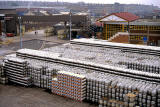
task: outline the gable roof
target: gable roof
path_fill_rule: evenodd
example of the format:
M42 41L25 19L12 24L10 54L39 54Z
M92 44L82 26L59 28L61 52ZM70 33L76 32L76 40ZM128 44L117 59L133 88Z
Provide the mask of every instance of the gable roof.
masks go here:
M97 21L99 21L112 15L114 15L125 20L129 22L134 21L140 18L138 17L140 16L137 16L134 14L127 12L122 12L118 13L113 13L102 18Z

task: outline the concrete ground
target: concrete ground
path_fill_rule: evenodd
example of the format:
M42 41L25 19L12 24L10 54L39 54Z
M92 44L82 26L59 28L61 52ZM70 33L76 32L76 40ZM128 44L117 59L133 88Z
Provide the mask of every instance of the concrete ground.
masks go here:
M54 42L59 42L64 43L62 42L66 42L68 41L57 38L57 36L52 36L46 37L46 33L45 35L44 30L37 30L38 34L35 35L35 31L30 32L26 32L22 37L22 41L30 40L35 39L44 40ZM7 40L13 40L13 42L19 42L20 40L20 36L16 36L14 37L8 37L4 39Z
M94 105L92 105L88 103L84 102L80 102L67 98L62 97L57 95L51 94L53 93L46 92L46 90L39 88L28 88L20 86L10 85L1 85L0 83L0 107L97 107Z
M35 36L35 31L25 33L22 37L22 48L36 49L38 50L40 49L49 47L58 45L69 42L68 40L63 40L56 37L58 36L52 36L46 37L44 31L45 30L38 30L38 34L36 35ZM14 36L16 37L7 37L3 39L5 44L1 45L0 46L0 56L3 56L7 54L13 53L17 50L20 49L20 37L18 36Z
M0 84L0 107L95 107L95 105L91 105L88 103L80 102L66 98L56 95L50 94L52 93L47 92L43 89L39 88L27 88L22 86L8 85L4 85ZM43 30L39 30L37 35L34 34L34 31L25 34L22 39L23 41L23 48L38 49L40 49L44 43L45 43L45 46L42 48L48 48L46 47L54 46L69 42L68 40L63 40L59 39L55 36L47 37L45 37ZM13 53L18 49L20 48L20 42L19 44L20 39L19 36L15 36L17 37L8 37L3 40L8 41L12 41L8 44L0 45L0 60L1 58L1 57L7 54ZM44 42L45 41L46 41L48 42Z

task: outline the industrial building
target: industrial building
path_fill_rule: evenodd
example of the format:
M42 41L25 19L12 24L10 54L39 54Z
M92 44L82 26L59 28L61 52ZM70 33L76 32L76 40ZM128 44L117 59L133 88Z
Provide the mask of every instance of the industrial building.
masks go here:
M128 32L129 34L129 38L128 42L130 43L141 44L156 45L160 46L160 22L152 21L146 21L148 20L143 21L137 16L131 13L125 12L122 12L118 13L113 13L102 18L97 21L103 22L104 26L103 31L103 39L107 40L112 37L119 32Z
M11 33L15 35L19 35L20 31L20 25L21 27L22 33L34 30L38 30L44 28L44 29L48 27L52 27L57 24L61 22L66 23L70 23L70 19L72 23L72 28L75 29L79 29L86 32L87 31L89 26L88 21L88 16L86 15L80 15L72 14L70 17L70 14L66 14L48 15L35 15L37 14L31 15L26 15L21 13L21 14L15 9L0 9L0 14L3 15L3 16L0 23L1 23L2 27L1 28L3 32L7 33ZM62 29L68 30L68 29L64 23L64 28ZM74 38L77 35L73 35ZM67 34L66 34L64 35L69 35Z
M17 33L18 26L16 25L18 25L18 21L16 11L16 9L0 9L1 18L0 21L2 32L8 33L12 33L16 35Z

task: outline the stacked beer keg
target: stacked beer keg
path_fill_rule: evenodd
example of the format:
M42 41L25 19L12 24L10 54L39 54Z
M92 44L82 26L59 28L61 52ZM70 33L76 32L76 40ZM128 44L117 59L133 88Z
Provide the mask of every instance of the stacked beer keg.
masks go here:
M9 83L8 82L8 78L5 76L3 63L0 61L0 83L5 84Z
M4 62L5 64L4 68L6 75L7 76L9 81L17 83L22 85L27 86L31 85L31 79L28 75L27 68L28 63L24 60L16 57L8 57L10 58L6 58Z
M141 64L128 62L121 62L122 64L126 65L128 69L139 70L140 71L149 72L153 73L160 74L160 67L158 66L153 66Z
M155 65L156 67L160 65L160 60L158 56L150 55L140 55L141 52L137 51L140 48L136 48L136 52L131 54L130 52L133 51L135 52L133 49L129 52L127 52L125 47L125 51L114 46L106 47L84 46L84 44L68 44L66 45L49 48L45 51L41 51L28 49L22 49L16 52L16 58L10 58L14 61L9 60L5 61L7 70L9 69L13 69L14 75L20 75L19 74L19 69L26 71L25 76L30 77L33 84L39 87L48 88L52 82L52 91L53 93L67 97L81 101L85 98L89 101L96 103L100 102L99 106L116 107L120 107L124 106L131 107L135 106L146 107L160 107L160 74L156 72L160 70L151 66ZM23 62L27 62L26 68L25 70L21 64ZM52 76L57 74L57 78L52 78ZM145 67L140 64L147 65L147 62L149 66ZM118 63L123 60L125 62ZM55 54L59 52L61 54ZM124 63L128 61L125 65ZM129 64L132 63L132 66ZM133 46L130 48L134 48ZM16 76L13 77L17 78Z
M41 62L34 60L28 61L30 60L26 61L29 63L28 68L29 76L31 77L32 83L32 84L41 88L51 89L50 85L51 87L51 84L52 76L55 75L57 70L50 68L45 63L47 62L41 63L43 62L39 63Z
M159 47L149 46L136 45L130 44L118 43L108 42L103 40L93 39L88 39L84 38L82 39L77 39L71 40L71 44L85 45L88 46L101 47L115 49L120 49L124 52L138 53L142 54L146 54L151 55L160 56L160 51L159 53L160 48Z
M43 50L45 51L49 51L55 53L61 53L61 57L63 58L67 58L71 59L80 60L97 63L100 64L105 64L109 65L123 68L127 68L126 66L120 65L119 66L118 62L125 61L125 62L129 61L130 63L134 63L147 65L154 66L159 66L160 64L160 60L158 56L154 55L150 55L137 53L123 52L119 48L115 49L111 48L98 47L82 45L72 44L65 44L67 45L58 46L45 49Z
M0 61L0 76L1 78L4 74L3 65Z

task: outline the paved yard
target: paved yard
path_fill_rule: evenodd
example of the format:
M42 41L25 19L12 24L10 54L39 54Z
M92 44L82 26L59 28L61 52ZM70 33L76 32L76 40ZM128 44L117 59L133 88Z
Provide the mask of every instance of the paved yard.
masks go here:
M88 103L83 102L79 102L71 99L62 97L57 95L53 95L53 94L48 92L44 89L38 88L27 88L22 86L8 85L1 85L0 83L0 107L97 107L94 105L92 105Z
M63 40L56 37L58 36L55 36L45 37L45 35L43 31L44 30L39 30L37 35L34 34L34 30L33 32L29 32L25 33L23 37L22 38L22 48L37 49L45 48L58 45L69 42L68 40ZM14 36L16 37L8 37L3 40L6 42L10 41L9 42L9 43L1 45L0 46L0 57L10 53L14 53L16 50L20 49L20 37L18 36Z

